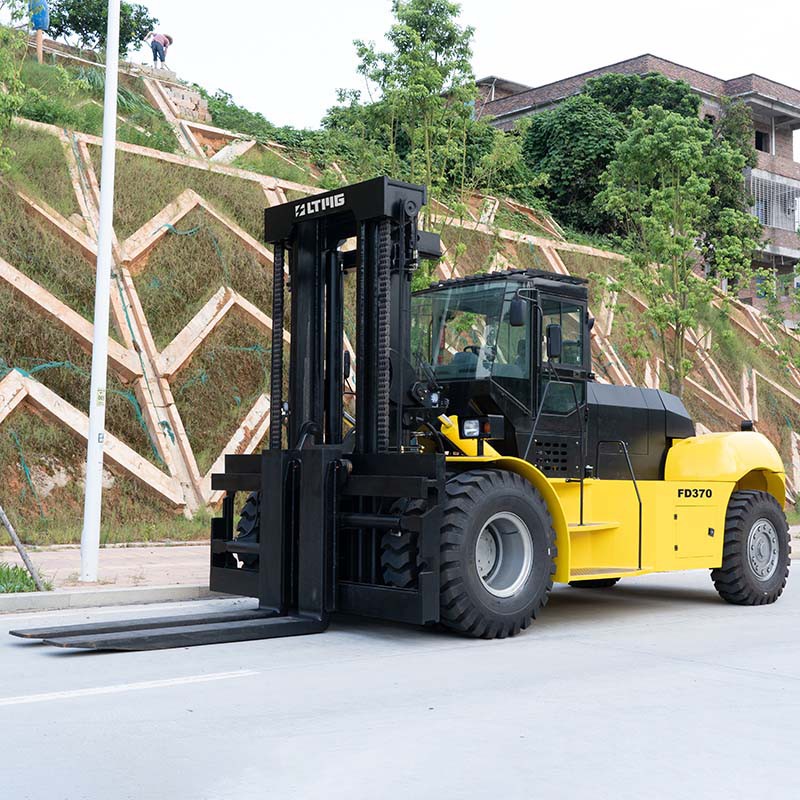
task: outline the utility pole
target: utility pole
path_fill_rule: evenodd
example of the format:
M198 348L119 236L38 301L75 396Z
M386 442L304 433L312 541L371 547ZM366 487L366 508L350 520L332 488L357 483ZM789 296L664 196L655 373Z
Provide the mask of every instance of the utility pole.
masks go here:
M109 0L107 29L100 210L98 241L91 380L83 530L81 540L81 582L97 582L102 500L102 480L105 426L107 372L114 199L120 23L120 0Z

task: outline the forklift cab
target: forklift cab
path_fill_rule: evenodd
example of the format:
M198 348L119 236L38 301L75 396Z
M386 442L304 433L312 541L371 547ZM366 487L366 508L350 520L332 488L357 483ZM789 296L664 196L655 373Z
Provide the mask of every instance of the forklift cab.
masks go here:
M505 438L493 446L505 455L526 457L543 467L557 456L565 447L572 453L581 434L591 363L586 281L536 270L519 270L441 282L413 295L411 349L420 379L424 378L420 365L433 377L449 401L449 412L461 416L502 414L506 422ZM580 459L569 458L577 471ZM535 420L537 437L531 437Z

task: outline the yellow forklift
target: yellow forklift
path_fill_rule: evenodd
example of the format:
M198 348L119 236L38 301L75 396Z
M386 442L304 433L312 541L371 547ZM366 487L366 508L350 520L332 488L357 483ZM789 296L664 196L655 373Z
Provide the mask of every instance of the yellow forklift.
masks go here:
M380 178L266 209L266 241L274 246L271 373L271 423L267 450L254 455L227 455L224 474L213 476L212 487L226 492L221 516L212 521L210 587L215 591L258 598L256 609L21 631L15 634L67 647L134 651L322 632L335 611L417 624L437 624L474 637L504 638L527 628L545 606L554 581L582 589L609 589L621 579L656 572L707 568L721 597L734 604L755 605L775 602L786 584L790 555L783 465L775 448L744 419L740 431L699 436L681 400L660 390L613 386L597 381L592 371L587 284L581 279L535 270L511 270L440 282L412 295L411 280L421 260L441 257L439 237L419 230L417 217L426 201L425 187ZM344 341L345 297L355 320L355 397L344 396L354 367ZM281 322L290 295L291 347L285 364Z

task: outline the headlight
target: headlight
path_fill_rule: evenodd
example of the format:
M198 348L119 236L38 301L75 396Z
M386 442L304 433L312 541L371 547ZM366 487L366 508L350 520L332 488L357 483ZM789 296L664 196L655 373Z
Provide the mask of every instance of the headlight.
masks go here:
M477 418L473 418L459 419L459 431L462 439L495 440L501 440L505 438L505 431L504 418L499 415L488 415Z
M465 419L462 424L462 434L463 438L479 438L481 433L480 419Z

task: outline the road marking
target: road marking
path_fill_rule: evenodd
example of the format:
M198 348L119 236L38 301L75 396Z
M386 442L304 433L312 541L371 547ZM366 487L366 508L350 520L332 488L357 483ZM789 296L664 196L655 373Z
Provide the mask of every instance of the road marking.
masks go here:
M149 689L153 689L194 684L247 677L258 675L259 671L249 670L215 673L176 678L123 684L55 692L0 698L0 706L7 706L102 695Z

